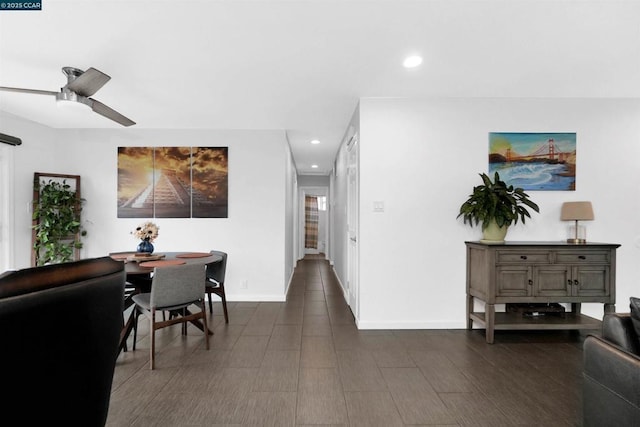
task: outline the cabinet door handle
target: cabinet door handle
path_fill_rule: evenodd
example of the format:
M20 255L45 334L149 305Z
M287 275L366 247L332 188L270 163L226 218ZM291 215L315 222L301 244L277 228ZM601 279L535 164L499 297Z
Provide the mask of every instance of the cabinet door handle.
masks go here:
M571 286L572 284L572 283L571 279L568 279L568 286Z
M526 260L527 258L527 256L523 255L522 255L519 257L523 260Z
M586 260L586 256L582 255L579 255L578 258L582 260Z
M529 286L532 286L533 284L533 280L529 279L528 282Z
M574 284L577 286L579 286L579 281L578 280L574 280Z

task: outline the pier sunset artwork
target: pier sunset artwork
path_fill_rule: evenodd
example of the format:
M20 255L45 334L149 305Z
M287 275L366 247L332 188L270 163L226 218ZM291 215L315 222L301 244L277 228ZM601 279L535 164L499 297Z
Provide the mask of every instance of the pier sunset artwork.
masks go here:
M118 147L118 218L228 218L228 147Z
M489 137L489 175L492 176L497 171L505 182L516 187L520 187L527 191L535 190L548 191L575 191L576 167L576 133L518 133L490 132Z

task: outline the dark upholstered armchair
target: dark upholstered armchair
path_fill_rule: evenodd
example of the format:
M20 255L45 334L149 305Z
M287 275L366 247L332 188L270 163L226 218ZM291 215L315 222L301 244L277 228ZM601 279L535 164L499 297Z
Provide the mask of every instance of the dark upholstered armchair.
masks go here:
M123 319L124 264L107 257L7 272L0 275L0 371L4 396L0 400L0 413L3 420L11 420L16 425L102 426L106 423L114 371Z
M640 426L640 341L629 314L606 314L603 320L602 338L589 335L585 340L584 345L583 425L584 427L629 426Z

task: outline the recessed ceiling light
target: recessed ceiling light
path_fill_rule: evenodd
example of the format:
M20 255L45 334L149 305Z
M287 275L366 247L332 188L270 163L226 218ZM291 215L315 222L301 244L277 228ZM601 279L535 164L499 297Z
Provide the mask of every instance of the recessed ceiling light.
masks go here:
M314 164L310 166L315 169L316 168L318 168L318 165L317 164Z
M419 66L422 62L423 61L422 57L415 55L414 56L410 56L405 59L402 65L406 68L413 68Z
M316 144L320 144L320 141L316 139L315 139L311 141L310 142L310 143L316 145Z

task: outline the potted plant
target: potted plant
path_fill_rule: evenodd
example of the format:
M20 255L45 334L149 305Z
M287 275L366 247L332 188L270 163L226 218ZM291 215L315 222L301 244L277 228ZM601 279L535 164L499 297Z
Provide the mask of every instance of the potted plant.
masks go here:
M81 204L85 201L77 195L65 181L61 182L50 180L38 184L39 197L37 204L34 205L33 214L35 237L33 245L36 266L66 262L74 260L76 251L83 246L78 236L87 234L81 230L80 216Z
M472 227L481 223L483 232L483 241L496 242L503 242L509 226L517 223L520 219L524 224L526 217L531 217L528 208L539 213L539 206L532 201L522 188L515 188L500 179L498 172L496 171L493 182L487 174L480 174L483 184L474 187L473 192L461 206L458 218L462 216L464 224L468 223Z

